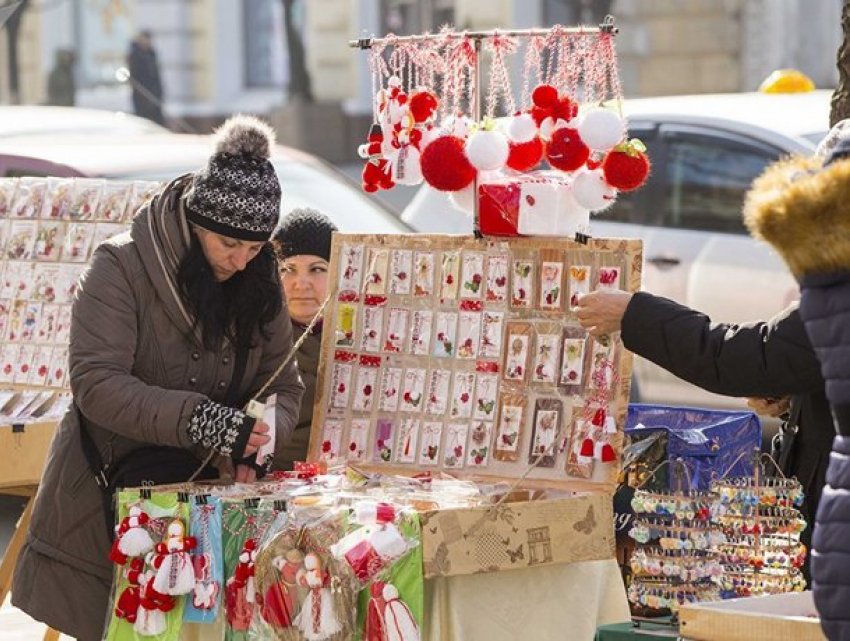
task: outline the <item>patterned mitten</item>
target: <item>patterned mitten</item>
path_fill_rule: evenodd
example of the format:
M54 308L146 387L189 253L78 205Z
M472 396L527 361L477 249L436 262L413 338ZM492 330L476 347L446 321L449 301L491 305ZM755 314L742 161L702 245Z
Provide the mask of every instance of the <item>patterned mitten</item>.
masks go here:
M189 437L195 442L212 449L223 455L241 458L247 445L248 439L253 429L256 419L237 409L231 408L209 400L205 400L197 405L190 419L188 430Z

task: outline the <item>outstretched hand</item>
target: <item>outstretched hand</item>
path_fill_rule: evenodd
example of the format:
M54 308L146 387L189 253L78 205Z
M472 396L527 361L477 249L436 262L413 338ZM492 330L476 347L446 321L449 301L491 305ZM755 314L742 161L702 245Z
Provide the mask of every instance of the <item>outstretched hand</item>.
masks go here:
M619 290L598 290L578 297L576 312L579 323L591 335L598 338L620 331L623 317L633 295L632 293Z

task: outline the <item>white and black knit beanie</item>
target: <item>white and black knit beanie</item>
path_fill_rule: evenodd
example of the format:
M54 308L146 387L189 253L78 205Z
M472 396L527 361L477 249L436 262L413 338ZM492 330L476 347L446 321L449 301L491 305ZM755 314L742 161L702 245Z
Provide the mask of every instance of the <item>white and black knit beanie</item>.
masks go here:
M296 208L283 219L279 227L275 232L273 239L278 246L277 251L281 258L302 255L311 255L321 257L330 262L332 236L333 232L338 230L335 224L324 214L314 209L308 208Z
M266 124L253 116L237 115L227 120L216 133L215 151L204 168L195 173L191 185L186 194L186 217L195 225L224 236L247 241L268 241L279 219L281 192L279 180L269 159L275 140L274 131Z

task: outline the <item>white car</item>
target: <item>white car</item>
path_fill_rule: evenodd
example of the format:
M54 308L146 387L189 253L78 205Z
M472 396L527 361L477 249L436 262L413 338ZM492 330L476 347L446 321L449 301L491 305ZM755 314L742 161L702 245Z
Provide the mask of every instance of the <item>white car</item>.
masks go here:
M640 238L644 241L643 290L679 301L705 313L717 321L736 322L768 319L798 297L797 285L780 258L765 245L751 238L742 224L741 207L745 192L767 164L790 153L811 154L828 130L830 91L792 94L741 93L626 100L624 105L631 135L645 142L653 168L648 182L638 191L620 195L612 208L591 219L591 231L594 236ZM739 407L740 403L699 390L644 360L636 358L633 399L653 403ZM452 207L446 195L423 186L401 216L416 231L435 233L471 233L471 218Z
M149 120L125 112L73 107L43 106L8 106L0 106L0 139L40 136L52 136L66 134L90 134L99 135L122 134L166 134L169 130Z
M0 139L0 176L84 176L114 179L167 180L202 168L213 149L212 136L164 133L166 134L40 136ZM271 159L282 186L283 195L281 210L285 213L295 207L311 207L326 213L342 231L365 233L410 233L410 229L390 208L366 194L346 176L317 157L294 149L276 145Z

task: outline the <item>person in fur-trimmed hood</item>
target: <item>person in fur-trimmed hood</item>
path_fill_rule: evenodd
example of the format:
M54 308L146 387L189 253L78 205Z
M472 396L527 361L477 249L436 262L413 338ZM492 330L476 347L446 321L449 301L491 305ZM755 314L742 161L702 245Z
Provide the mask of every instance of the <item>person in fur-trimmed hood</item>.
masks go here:
M281 188L269 157L274 140L271 128L253 117L233 117L217 132L215 151L201 170L175 179L136 213L129 231L99 244L83 277L73 306L69 348L69 369L73 403L57 428L35 503L27 538L17 563L12 590L12 603L48 626L83 641L102 639L114 569L109 562L112 530L108 526L112 490L149 483L185 482L196 472L203 478L231 477L250 482L258 472L255 454L274 430L277 456L291 435L297 420L303 388L294 361L279 369L292 347L292 326L283 299L270 239L279 217ZM263 396L277 394L274 426L247 415L241 408L264 388ZM104 491L96 480L109 481Z
M845 120L834 127L821 146L824 153L813 158L794 157L774 163L755 181L745 200L744 218L753 235L770 243L781 255L799 282L801 288L800 313L820 362L837 432L827 472L827 485L823 491L814 529L811 567L814 597L824 632L830 640L850 640L850 444L850 209L847 204L850 191L850 133Z

